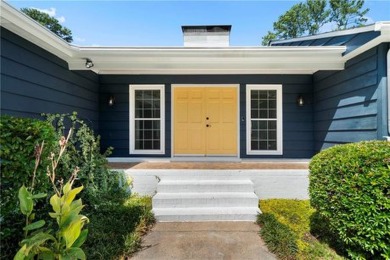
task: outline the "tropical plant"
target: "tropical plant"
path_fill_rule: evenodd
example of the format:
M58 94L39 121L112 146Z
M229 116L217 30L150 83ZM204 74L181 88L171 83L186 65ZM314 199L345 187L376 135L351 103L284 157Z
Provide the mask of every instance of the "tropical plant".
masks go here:
M67 182L63 186L63 179L57 180L56 170L63 155L66 149L67 144L71 135L71 131L69 131L68 138L62 137L59 142L60 148L58 154L52 153L50 159L51 163L47 170L47 174L54 189L55 193L50 199L50 204L54 212L49 213L50 217L56 220L58 227L54 235L50 229L44 228L45 224L44 220L35 221L35 213L33 213L34 205L34 201L47 195L43 193L33 194L34 189L35 173L40 161L44 143L40 146L39 151L36 155L35 166L32 179L32 183L29 189L23 185L19 190L20 210L26 219L26 224L23 229L25 232L25 238L20 242L21 247L13 259L32 259L36 256L41 259L86 259L84 251L80 247L85 241L89 230L83 228L85 224L89 221L88 218L80 214L83 207L81 199L75 200L76 195L80 193L84 186L73 188L72 187L80 169L76 168ZM29 234L30 230L34 232Z

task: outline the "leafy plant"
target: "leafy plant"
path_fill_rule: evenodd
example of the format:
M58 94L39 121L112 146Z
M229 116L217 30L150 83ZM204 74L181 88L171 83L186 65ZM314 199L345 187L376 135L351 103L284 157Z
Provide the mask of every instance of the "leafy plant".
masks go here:
M317 211L324 225L323 229L327 229L340 241L350 257L358 259L367 258L390 258L390 142L384 141L371 141L334 146L321 152L314 157L310 164L310 180L309 191L312 205Z
M293 232L285 225L281 223L276 219L274 215L267 213L258 215L257 223L261 226L260 236L261 235L271 252L275 253L282 259L295 259L298 252L297 235Z
M44 141L46 149L42 151L41 158L48 158L50 151L54 148L57 138L54 129L49 123L35 119L23 118L18 118L5 115L0 117L0 149L1 167L0 190L0 205L1 209L0 216L0 222L1 226L0 231L1 240L0 247L1 254L0 258L9 259L14 255L17 250L17 241L20 241L23 236L22 228L26 224L20 217L18 201L18 191L21 184L31 185L31 173L35 171L34 185L34 192L39 193L44 193L50 188L50 184L47 180L46 171L48 164L47 160L42 161L39 167L35 169L35 164L33 158L33 154L39 152L38 145ZM45 198L35 202L38 206L34 208L37 214L47 212L48 208L45 204Z
M84 215L79 214L83 207L81 199L75 200L76 195L80 193L84 186L76 188L72 188L77 175L78 169L76 168L73 172L67 183L63 186L63 179L59 180L59 188L57 188L56 170L60 160L66 150L66 146L71 135L71 130L67 139L61 137L60 144L60 148L57 156L52 152L50 159L51 163L47 174L56 193L50 199L50 204L54 212L49 213L50 217L56 220L58 228L53 237L50 229L42 229L46 222L43 220L32 222L36 216L33 212L34 206L34 200L41 198L46 197L46 194L33 194L35 176L35 172L38 166L43 147L43 142L36 157L35 169L33 175L32 184L29 191L24 185L19 189L20 210L26 217L26 225L23 229L25 232L25 239L21 241L21 247L13 259L33 259L37 254L39 258L48 259L85 259L85 253L80 247L85 241L88 233L88 229L82 230L84 225L89 220ZM29 231L34 231L30 236Z
M124 202L116 200L110 203L101 204L96 208L90 209L89 215L91 222L88 227L89 231L88 239L85 244L85 251L88 258L93 259L126 259L139 249L141 245L141 236L146 233L154 222L154 216L151 210L152 206L151 197L141 197L133 195Z
M283 259L343 259L338 255L324 242L311 234L312 223L312 219L315 214L315 210L310 206L310 202L306 200L278 199L266 199L259 202L261 210L264 214L258 216L258 222L262 227L261 234L269 249Z
M77 113L75 112L71 114L43 114L47 121L55 127L58 136L63 136L67 129L71 128L74 129L74 134L70 137L68 145L67 152L63 157L59 166L60 172L70 172L76 165L80 169L78 175L79 180L83 183L85 190L83 194L83 199L88 206L93 206L99 203L102 198L112 198L125 200L129 195L125 186L120 187L119 182L126 183L126 179L123 174L118 174L109 170L106 157L111 154L112 148L107 149L105 152L101 153L100 144L100 136L96 136L93 131L84 120L78 118Z

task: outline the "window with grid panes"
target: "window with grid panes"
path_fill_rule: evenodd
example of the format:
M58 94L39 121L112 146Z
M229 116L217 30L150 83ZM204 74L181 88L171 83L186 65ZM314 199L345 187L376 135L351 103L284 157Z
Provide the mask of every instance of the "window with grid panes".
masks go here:
M136 153L137 152L154 153L162 152L163 148L162 146L163 142L162 138L163 126L162 118L163 116L163 94L162 87L144 86L134 86L131 90L133 105L131 108L133 113L132 119L133 127L130 129L133 131L131 143L131 150Z
M248 153L257 154L277 154L281 152L281 96L277 91L281 91L279 87L266 85L253 85L248 87L247 92L248 112L248 135L249 139L247 143L248 147Z

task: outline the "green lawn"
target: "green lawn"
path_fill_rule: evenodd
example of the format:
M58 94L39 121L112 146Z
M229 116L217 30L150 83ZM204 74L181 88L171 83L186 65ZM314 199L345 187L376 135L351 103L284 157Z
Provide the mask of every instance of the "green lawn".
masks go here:
M310 202L306 200L274 199L260 201L259 206L262 212L258 217L258 223L261 228L260 234L270 250L274 253L281 259L344 259L325 243L317 239L310 231L314 224L312 220L315 212L310 206Z

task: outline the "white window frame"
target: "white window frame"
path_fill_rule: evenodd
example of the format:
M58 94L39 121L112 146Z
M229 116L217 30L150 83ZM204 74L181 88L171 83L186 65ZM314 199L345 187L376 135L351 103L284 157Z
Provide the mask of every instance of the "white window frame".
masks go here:
M130 149L129 154L165 154L165 85L161 84L157 84L155 85L129 85L129 112L130 110L129 130L130 128L129 135L130 143L129 145ZM134 108L135 102L135 90L160 90L160 106L161 104L160 111L160 150L143 150L135 149L135 106Z
M282 96L282 85L277 85L273 84L269 85L260 84L262 85L246 85L246 151L248 155L283 155L283 130L282 126L283 118L283 112L282 105L283 107ZM276 139L277 141L277 145L276 150L251 150L251 119L252 121L251 114L251 90L276 90L277 100L277 116L276 120L277 126L277 135Z

